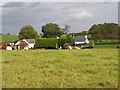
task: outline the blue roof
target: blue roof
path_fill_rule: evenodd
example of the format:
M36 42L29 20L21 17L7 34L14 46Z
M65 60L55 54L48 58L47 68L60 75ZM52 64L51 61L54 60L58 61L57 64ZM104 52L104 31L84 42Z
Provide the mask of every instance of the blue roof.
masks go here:
M86 40L86 38L75 38L75 42L85 42Z

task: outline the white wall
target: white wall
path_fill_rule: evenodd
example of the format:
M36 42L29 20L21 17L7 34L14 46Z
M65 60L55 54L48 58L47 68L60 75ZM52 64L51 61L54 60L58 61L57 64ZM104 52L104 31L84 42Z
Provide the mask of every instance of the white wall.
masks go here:
M75 45L80 44L84 44L85 43L89 44L89 41L84 41L86 42L75 42Z
M34 44L33 43L29 43L28 47L30 48L34 48Z
M12 50L12 47L11 46L7 46L6 49L7 50Z

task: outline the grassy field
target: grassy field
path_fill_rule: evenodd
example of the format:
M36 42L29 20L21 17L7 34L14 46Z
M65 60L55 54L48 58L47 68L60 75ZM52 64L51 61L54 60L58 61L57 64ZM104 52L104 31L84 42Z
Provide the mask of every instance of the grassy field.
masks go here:
M109 48L114 49L116 48L118 44L101 44L103 45L97 44L99 45L95 45L94 48L99 49L111 49Z
M94 48L105 49L112 48L116 48L119 43L120 45L120 40L114 39L116 40L112 40L108 39L110 40L101 40L102 42L99 41L95 43L95 44Z
M2 40L0 40L0 42L12 42L18 40L18 36L14 35L0 35L0 38L1 36Z
M18 51L15 50L11 51L7 51L3 50L2 53L2 63L3 73L2 71L3 79L3 88L71 88L69 87L76 88L114 88L118 86L118 50L116 49L83 49L79 50L36 50L22 51L24 50Z

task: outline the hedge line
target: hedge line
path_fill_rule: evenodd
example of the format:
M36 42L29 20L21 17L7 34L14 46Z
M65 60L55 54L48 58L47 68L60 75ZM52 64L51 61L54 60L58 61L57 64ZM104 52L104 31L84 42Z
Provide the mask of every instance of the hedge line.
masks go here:
M36 41L36 48L57 48L57 45L56 47L57 43L57 39L55 38L37 38Z
M36 48L59 48L59 46L64 45L62 44L68 43L72 45L73 45L74 41L75 40L71 37L67 37L69 38L58 38L60 39L52 38L37 38L36 41Z

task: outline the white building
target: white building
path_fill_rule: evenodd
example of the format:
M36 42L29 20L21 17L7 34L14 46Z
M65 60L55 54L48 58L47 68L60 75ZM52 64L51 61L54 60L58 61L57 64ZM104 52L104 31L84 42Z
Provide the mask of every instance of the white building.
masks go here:
M75 38L75 45L80 44L85 44L83 43L89 44L89 41L86 35L84 38Z

